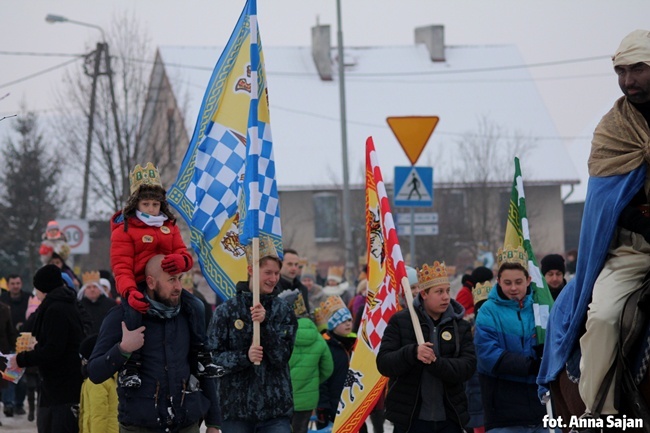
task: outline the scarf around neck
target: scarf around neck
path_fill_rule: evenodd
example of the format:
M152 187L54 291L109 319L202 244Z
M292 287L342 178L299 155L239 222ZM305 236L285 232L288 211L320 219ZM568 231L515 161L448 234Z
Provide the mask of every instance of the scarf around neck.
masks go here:
M136 210L136 214L137 218L149 226L157 227L161 227L168 218L165 214L161 214L156 216L150 215Z
M152 299L145 293L145 298L149 301L150 305L149 309L147 311L148 315L162 319L170 319L176 316L180 311L180 303L174 307L168 306L161 303Z
M604 177L629 173L644 163L650 163L650 129L643 115L625 97L621 97L616 102L613 107L602 119L595 129L590 156L588 162L589 176Z

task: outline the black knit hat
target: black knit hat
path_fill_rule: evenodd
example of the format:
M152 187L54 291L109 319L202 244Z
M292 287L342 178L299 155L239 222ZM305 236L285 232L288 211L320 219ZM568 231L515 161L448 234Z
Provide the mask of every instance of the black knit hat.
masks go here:
M488 268L484 266L479 266L472 271L471 276L472 281L476 284L483 283L486 281L491 281L494 276L492 271Z
M48 293L57 288L65 285L64 281L61 274L61 269L54 265L49 264L38 269L33 278L33 286L40 291L44 293Z
M561 255L557 254L549 254L544 257L541 261L541 272L544 276L548 271L553 270L559 270L563 275L566 272L565 267L565 260Z

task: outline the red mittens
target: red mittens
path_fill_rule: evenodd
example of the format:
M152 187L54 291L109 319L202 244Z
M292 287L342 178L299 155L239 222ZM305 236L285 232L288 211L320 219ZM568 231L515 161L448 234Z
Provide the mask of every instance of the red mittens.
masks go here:
M165 256L161 264L162 269L167 273L174 275L182 272L185 270L186 264L185 258L180 254L170 254Z
M142 314L146 313L149 307L149 303L144 299L144 294L136 290L132 290L129 294L127 300L129 305L134 309Z

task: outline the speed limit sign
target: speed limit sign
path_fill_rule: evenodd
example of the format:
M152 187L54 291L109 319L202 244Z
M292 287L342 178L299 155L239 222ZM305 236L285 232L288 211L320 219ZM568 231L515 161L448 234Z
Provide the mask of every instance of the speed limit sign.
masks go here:
M58 222L61 230L65 235L72 254L89 254L89 237L88 220L71 220L59 219Z

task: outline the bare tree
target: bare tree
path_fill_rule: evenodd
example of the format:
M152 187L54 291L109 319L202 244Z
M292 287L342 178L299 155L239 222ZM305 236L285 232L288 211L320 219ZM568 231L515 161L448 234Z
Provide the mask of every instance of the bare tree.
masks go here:
M151 61L146 61L153 54L146 32L142 31L134 17L125 14L115 16L104 47L110 55L101 57L98 70L95 109L93 115L93 128L90 164L89 192L90 216L98 216L121 208L129 194L129 171L137 163L136 159L141 151L142 139L140 135L143 109L146 98ZM77 179L82 179L85 169L87 132L91 114L92 78L96 51L88 55L84 64L64 77L64 86L57 96L59 105L66 108L57 126L57 135L66 152L67 170L78 175ZM68 198L74 200L76 195Z
M457 142L457 152L454 156L446 155L436 160L452 161L444 167L438 167L437 172L444 172L446 178L458 179L457 181L443 185L436 189L434 208L439 214L439 234L435 236L419 237L416 244L416 254L418 262L430 261L434 259L444 259L451 265L459 256L476 257L477 250L480 245L488 251L496 251L503 241L508 204L514 171L513 160L516 155L522 158L536 145L535 139L518 132L511 132L484 117L479 120L475 130L467 131ZM407 235L399 240L406 252L409 247L409 239Z

